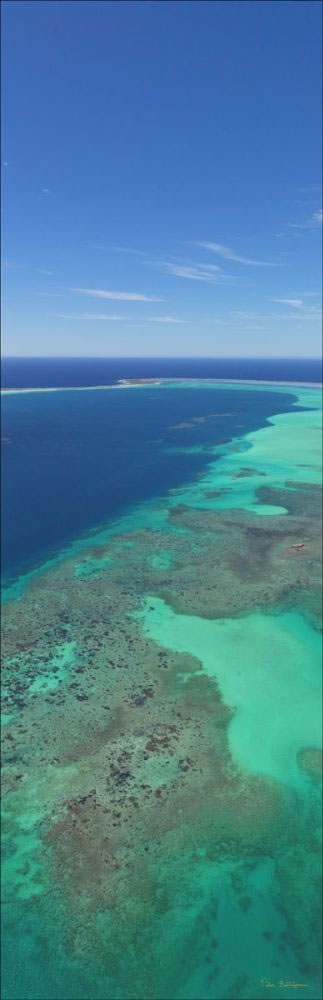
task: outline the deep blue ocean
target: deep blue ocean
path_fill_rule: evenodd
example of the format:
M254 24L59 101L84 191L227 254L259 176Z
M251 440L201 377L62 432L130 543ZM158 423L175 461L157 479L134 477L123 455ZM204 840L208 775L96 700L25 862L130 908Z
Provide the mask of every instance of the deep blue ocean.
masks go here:
M296 359L232 358L226 359L168 358L4 358L2 364L2 388L74 386L113 384L122 378L151 377L223 378L260 380L320 382L322 378L322 365L320 359Z
M102 391L17 394L2 397L2 436L3 458L2 494L2 575L6 582L37 565L71 542L97 527L104 526L140 501L151 499L194 479L210 459L209 447L262 426L270 415L293 407L293 394L280 396L274 391L258 392L235 389L225 391L220 388L189 388L177 390L154 386L141 390L136 388L109 392ZM297 381L321 381L319 361L258 360L138 359L4 359L2 387L42 387L114 384L120 378L142 377L239 378ZM180 432L172 429L178 423L191 421L191 417L226 411L222 419L197 424ZM197 444L204 450L191 453L186 449Z

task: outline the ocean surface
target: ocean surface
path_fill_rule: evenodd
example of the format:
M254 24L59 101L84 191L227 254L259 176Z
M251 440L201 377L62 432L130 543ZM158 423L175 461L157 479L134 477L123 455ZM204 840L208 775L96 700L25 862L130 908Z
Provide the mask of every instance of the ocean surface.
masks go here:
M227 359L169 358L4 358L2 362L2 388L108 385L115 383L120 379L157 377L176 378L202 378L269 380L273 381L322 382L322 364L320 359L273 359L231 358Z
M3 498L3 842L3 996L5 1000L255 1000L269 996L321 998L320 912L321 720L321 399L318 361L108 359L4 359L3 388L61 388L61 392L18 392L2 396ZM119 378L169 378L165 384L117 388ZM231 384L230 379L251 380L250 384Z
M3 545L2 550L2 578L6 581L52 555L57 549L137 502L149 498L190 479L200 473L208 461L207 447L235 434L248 431L260 425L276 409L268 394L248 395L248 405L238 417L234 413L213 424L195 425L185 428L185 445L193 447L199 442L199 450L168 453L174 441L172 426L180 419L189 420L191 399L203 415L214 398L214 387L208 390L203 387L198 397L194 388L185 395L163 390L124 395L114 394L107 399L100 394L78 395L65 394L55 395L11 396L2 401L2 442L5 471L2 488ZM2 364L2 389L116 385L119 379L160 377L239 379L314 382L321 380L321 366L319 360L249 359L88 359L4 358ZM238 401L237 389L233 389L234 399Z

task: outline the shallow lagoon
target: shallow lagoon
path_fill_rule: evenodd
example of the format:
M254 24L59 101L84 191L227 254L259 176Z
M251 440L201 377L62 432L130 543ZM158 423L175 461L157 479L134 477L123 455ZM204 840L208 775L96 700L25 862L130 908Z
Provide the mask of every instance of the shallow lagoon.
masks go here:
M169 423L194 425L169 431L161 447L182 455L181 483L170 480L170 490L127 511L122 518L75 542L42 570L20 580L16 599L6 604L7 665L4 686L4 835L6 854L4 866L4 998L110 1000L210 1000L273 997L297 995L317 999L320 988L319 919L320 722L319 705L320 644L319 449L319 393L313 389L294 390L296 409L291 409L290 390L277 389L276 414L265 427L245 428L244 401L254 394L272 399L272 389L217 387L211 404L212 387L156 389L177 402ZM193 447L199 462L192 482L186 473ZM229 441L222 443L215 431L220 410ZM147 388L119 393L119 399L146 393ZM240 419L226 416L239 399ZM201 393L208 402L201 412Z

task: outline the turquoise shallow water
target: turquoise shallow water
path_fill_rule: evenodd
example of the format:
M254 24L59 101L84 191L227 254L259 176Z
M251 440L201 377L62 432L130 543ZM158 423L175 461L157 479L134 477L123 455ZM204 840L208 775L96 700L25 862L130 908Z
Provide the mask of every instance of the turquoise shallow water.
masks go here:
M46 564L25 575L7 592L5 629L7 641L4 684L4 968L4 1000L184 1000L243 1000L296 995L314 1000L320 996L319 915L320 844L321 648L317 596L318 540L317 499L320 482L320 395L315 389L295 391L295 404L312 409L276 414L265 427L236 434L226 442L198 441L205 424L198 424L196 445L186 445L182 428L175 450L208 448L208 460L195 479L134 507L112 524L79 539ZM185 386L172 388L185 398ZM222 386L223 411L228 397Z
M320 748L322 735L321 684L321 637L300 614L284 612L278 615L253 614L240 619L220 619L213 621L175 614L163 601L147 596L144 626L147 634L160 644L179 652L189 652L201 662L201 670L217 681L224 702L235 711L229 729L229 744L234 762L244 770L269 777L298 787L305 782L297 764L297 753L305 746Z
M209 621L175 614L163 601L147 596L144 620L147 634L159 643L179 652L189 652L200 660L204 670L218 682L223 700L236 711L229 732L230 747L236 763L243 768L265 774L278 780L299 784L303 778L297 766L297 751L310 744L320 749L322 739L321 684L321 637L299 614L266 615L260 614L247 616L242 619ZM289 481L296 487L298 483L321 484L321 414L310 411L279 415L270 419L271 426L247 435L240 450L224 455L203 480L203 490L218 487L224 495L222 500L212 498L208 503L214 509L238 508L269 516L287 512L283 506L258 503L257 491L266 476L266 487L279 488ZM185 501L199 507L208 505L198 484L185 494ZM312 402L312 390L302 390L297 393L298 402L305 406ZM248 468L248 476L237 480L235 476L243 458Z
M265 515L285 513L286 509L276 504L261 504L256 494L258 489L264 485L264 476L266 487L281 488L287 483L321 484L322 476L321 459L321 433L322 427L320 390L297 389L297 400L299 405L305 407L312 406L314 399L319 409L300 412L283 413L270 418L270 426L250 433L236 440L236 448L232 447L232 451L225 449L223 458L211 465L207 474L203 479L203 491L199 483L194 485L185 493L185 502L214 509L224 509L233 508L251 511L259 515ZM221 489L221 495L208 501L204 494L205 489ZM242 466L248 468L248 476L237 479L236 476Z

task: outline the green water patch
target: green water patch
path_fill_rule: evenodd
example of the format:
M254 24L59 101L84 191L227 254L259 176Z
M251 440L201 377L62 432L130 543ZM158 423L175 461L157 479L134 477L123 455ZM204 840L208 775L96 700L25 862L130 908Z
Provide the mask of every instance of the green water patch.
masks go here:
M106 556L106 557L94 559L93 558L89 558L77 564L74 569L74 576L79 579L87 578L100 572L104 571L114 565L114 560L110 557Z
M4 726L10 725L12 721L14 721L15 717L15 713L8 713L5 712L1 713L1 727Z
M34 693L43 692L56 689L60 684L68 679L71 668L75 661L76 641L68 641L63 643L57 648L56 653L49 663L49 669L34 680L30 687L30 693Z
M43 847L35 830L28 833L24 832L18 833L10 839L10 848L6 857L7 838L3 837L4 853L4 859L2 867L2 885L4 902L10 901L12 898L27 901L42 893L43 889L43 866L38 857Z
M34 802L30 802L27 795L14 792L10 794L10 803L5 805L2 812L3 832L2 838L3 850L2 877L2 897L4 904L15 900L28 901L41 894L43 890L43 882L42 845L39 834L38 825L41 815L41 811Z
M162 550L150 556L149 562L153 569L162 570L170 568L172 564L173 560L171 553L166 550Z
M201 663L201 670L217 681L224 703L234 710L234 716L229 726L229 742L232 756L237 765L246 772L265 775L297 787L303 786L304 776L297 765L297 755L303 747L321 747L321 709L320 698L322 645L320 636L301 615L294 612L268 615L257 613L238 619L209 620L187 615L178 615L161 598L146 598L142 619L144 632L160 645L177 652L191 654Z
M180 446L176 446L163 448L163 453L172 455L173 454L178 454L182 453L187 454L198 454L207 452L211 452L216 449L211 446L200 445L184 446L186 445Z
M173 880L178 889L173 893L172 906L160 920L159 944L156 950L160 966L170 971L177 986L175 993L167 992L177 1000L217 1000L221 998L262 998L269 994L275 999L282 994L290 998L295 995L295 982L305 983L294 955L286 939L286 922L278 909L275 891L275 865L271 858L251 859L241 862L234 859L222 859L220 863L203 858L201 849L199 858L179 860L173 871ZM306 980L306 987L299 995L314 998L318 983ZM183 974L178 978L179 965Z
M40 659L30 661L27 657L25 653L20 653L8 660L7 665L15 670L20 676L24 683L24 693L28 695L39 694L44 694L50 691L57 689L60 684L66 682L69 678L71 669L75 662L76 647L77 643L73 640L69 640L57 645L54 654L49 660L43 661ZM3 694L10 695L9 691L3 690ZM30 681L30 675L34 675Z

